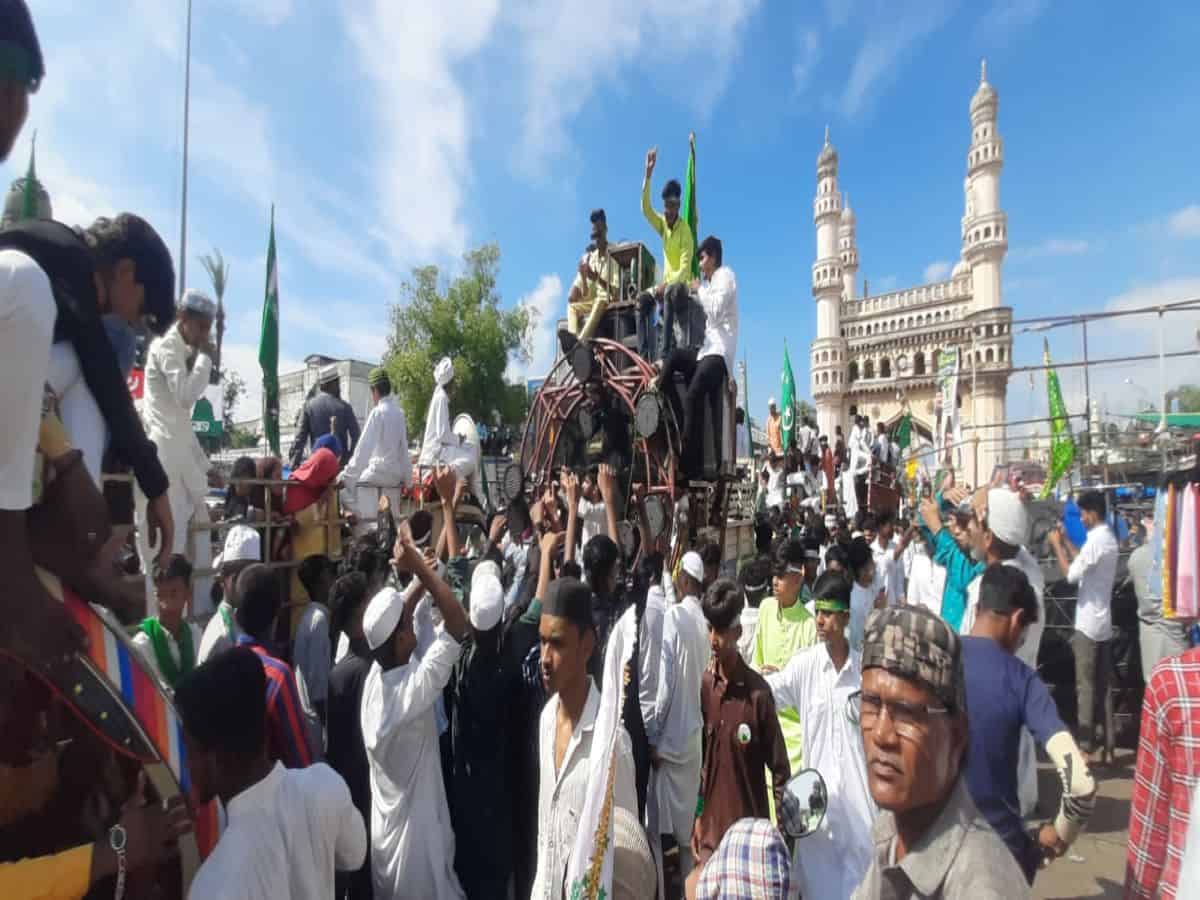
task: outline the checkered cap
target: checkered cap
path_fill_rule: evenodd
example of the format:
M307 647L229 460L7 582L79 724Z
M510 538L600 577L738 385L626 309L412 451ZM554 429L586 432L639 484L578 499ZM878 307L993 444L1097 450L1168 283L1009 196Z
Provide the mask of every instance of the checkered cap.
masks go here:
M954 711L966 712L966 702L960 638L942 618L921 607L906 606L881 609L871 613L866 625L861 666L864 672L869 668L878 667L926 686L941 702Z
M781 834L767 819L742 818L729 828L715 852L704 867L697 886L696 900L786 900L789 894L791 858Z

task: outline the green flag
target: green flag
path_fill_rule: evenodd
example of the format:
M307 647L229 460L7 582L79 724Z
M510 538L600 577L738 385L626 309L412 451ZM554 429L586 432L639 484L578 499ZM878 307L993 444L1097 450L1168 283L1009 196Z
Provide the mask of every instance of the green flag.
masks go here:
M1048 340L1044 339L1044 363L1047 367L1046 374L1049 414L1051 421L1051 450L1050 469L1040 496L1041 500L1047 498L1058 482L1072 467L1076 449L1057 374L1050 366L1050 358Z
M700 272L697 252L698 240L698 212L696 202L695 162L695 139L694 133L689 135L690 149L682 200L680 215L688 225L692 235L692 248L691 263L692 277L697 280L700 276Z
M278 371L279 349L279 309L278 282L274 227L274 209L272 205L270 231L267 260L266 283L259 351L259 360L263 375L263 429L272 454L280 455L279 420L279 392Z
M782 436L783 446L785 451L790 447L795 423L795 390L794 379L785 339L785 347L782 377L781 398Z
M894 441L901 451L905 450L911 443L912 422L910 413L906 412L896 427L893 436Z

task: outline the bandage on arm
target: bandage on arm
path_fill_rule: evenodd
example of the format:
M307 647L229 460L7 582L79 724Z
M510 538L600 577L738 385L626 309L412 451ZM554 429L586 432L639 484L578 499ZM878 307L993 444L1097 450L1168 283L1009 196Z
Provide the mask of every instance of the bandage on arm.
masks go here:
M1096 784L1088 769L1087 760L1068 731L1060 731L1051 737L1045 746L1046 751L1058 772L1063 789L1060 808L1054 822L1055 831L1065 843L1070 844L1074 842L1082 828L1090 818L1095 802Z

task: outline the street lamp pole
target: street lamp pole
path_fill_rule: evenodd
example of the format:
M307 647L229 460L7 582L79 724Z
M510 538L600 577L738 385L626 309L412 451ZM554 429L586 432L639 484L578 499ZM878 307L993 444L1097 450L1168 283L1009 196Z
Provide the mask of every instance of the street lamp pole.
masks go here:
M190 71L192 16L192 0L188 0L187 5L185 53L185 80L184 103L183 140L181 212L181 224L179 266L180 273L179 284L180 295L186 287L187 229L188 175L190 106Z

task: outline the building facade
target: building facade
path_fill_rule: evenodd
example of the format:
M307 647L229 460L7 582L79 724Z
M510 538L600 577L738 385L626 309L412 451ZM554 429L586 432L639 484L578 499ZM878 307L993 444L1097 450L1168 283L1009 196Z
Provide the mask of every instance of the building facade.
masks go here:
M811 385L821 432L832 434L838 424L848 431L850 410L891 427L909 410L917 433L929 441L937 428L937 354L960 354L957 402L960 428L959 449L951 458L967 481L978 485L991 475L993 465L1005 458L1006 391L1011 365L1011 309L1002 305L1001 269L1008 245L1007 218L1000 204L1000 176L1003 165L1003 142L997 129L998 94L987 80L984 63L978 88L970 102L971 139L967 154L960 258L948 280L869 296L856 295L859 258L856 242L856 219L838 184L838 155L827 134L817 161L817 193L813 203L817 256L812 268L812 291L817 311L817 335L811 346Z

